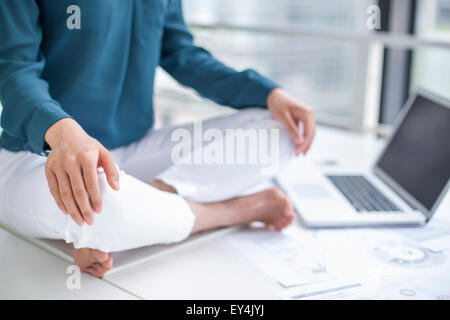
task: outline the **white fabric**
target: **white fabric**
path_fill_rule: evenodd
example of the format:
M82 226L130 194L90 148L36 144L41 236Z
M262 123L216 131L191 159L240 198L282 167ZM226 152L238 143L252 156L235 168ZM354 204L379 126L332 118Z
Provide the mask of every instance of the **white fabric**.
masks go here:
M171 140L171 135L176 128L183 128L193 133L194 125L188 125L151 130L140 140L127 146L111 150L120 169L120 191L114 191L107 184L104 173L99 173L99 180L103 202L103 210L101 214L96 214L94 225L78 227L68 215L64 215L57 207L48 189L45 173L45 158L28 152L11 152L0 149L0 221L29 236L42 238L61 239L73 243L76 248L88 247L108 252L119 251L159 243L169 243L183 240L191 233L195 218L184 198L200 202L216 201L237 196L249 188L272 177L261 173L261 165L181 164L174 164L171 157L172 150L177 142ZM286 132L265 110L249 109L229 116L213 119L203 122L203 129L216 128L223 133L226 129L241 128L280 128L280 168L294 155L294 148ZM157 177L175 187L180 195L163 192L146 184Z

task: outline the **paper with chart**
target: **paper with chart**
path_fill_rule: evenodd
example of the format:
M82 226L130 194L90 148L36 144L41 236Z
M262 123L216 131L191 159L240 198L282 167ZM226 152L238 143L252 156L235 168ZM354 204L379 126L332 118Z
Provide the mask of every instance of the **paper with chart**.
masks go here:
M442 251L450 249L450 221L442 219L433 219L424 227L414 228L410 228L396 229L395 232L397 234L403 236L416 242L422 247L435 251Z
M289 286L331 279L332 277L327 271L325 265L321 262L320 257L314 246L305 247L304 244L312 242L289 236L289 232L277 232L262 230L254 230L250 232L230 235L225 238L226 245L243 258L268 277L280 283L284 286ZM313 235L307 234L308 239Z
M347 279L349 280L333 280L313 283L286 289L278 293L280 298L286 300L350 300L359 299L366 296L368 292L367 288L362 281Z
M404 276L415 277L419 276L442 277L450 277L450 263L447 250L432 250L415 241L392 232L382 231L361 230L357 231L350 231L343 234L326 232L319 235L317 240L322 246L326 259L324 260L328 270L339 276L363 276L372 275Z
M435 220L423 227L403 228L369 229L339 229L315 231L314 245L320 248L322 260L328 271L338 277L349 276L383 275L388 276L421 276L450 278L450 246L447 241L450 231L450 222L446 220ZM301 234L311 232L297 227L291 231L291 236L307 239Z
M318 299L323 297L341 299L364 299L370 297L402 299L422 297L424 299L445 298L450 288L450 245L448 241L450 234L450 221L436 219L426 226L416 228L362 229L307 230L297 226L293 226L280 233L261 230L230 235L225 240L229 247L264 274L285 286L302 286L285 289L297 291L296 295L314 296ZM416 287L415 294L408 296L406 291L399 290ZM311 287L314 294L303 291ZM280 295L284 298L292 294L288 292Z
M382 300L390 299L399 300L450 300L450 287L447 278L414 278L382 277L381 282L375 283L371 282L370 279L361 279L333 280L298 286L286 289L278 293L281 298L287 300L369 300L373 299Z

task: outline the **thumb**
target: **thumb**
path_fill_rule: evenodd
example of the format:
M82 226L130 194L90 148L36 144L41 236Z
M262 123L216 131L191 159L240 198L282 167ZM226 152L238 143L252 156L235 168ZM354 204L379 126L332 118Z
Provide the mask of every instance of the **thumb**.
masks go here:
M104 149L103 148L100 152L99 161L99 166L103 168L109 185L115 190L118 191L119 189L119 173L115 164L115 163L114 159L112 155L108 150Z

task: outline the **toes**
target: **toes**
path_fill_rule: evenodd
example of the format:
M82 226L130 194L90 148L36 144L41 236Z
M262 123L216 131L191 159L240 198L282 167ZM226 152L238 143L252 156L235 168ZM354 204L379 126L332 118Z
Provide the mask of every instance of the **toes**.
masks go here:
M111 254L103 252L99 250L85 248L77 250L74 256L74 261L76 265L80 267L81 271L89 273L97 277L101 277L108 271L112 269L113 263L113 259Z
M285 220L281 221L278 225L277 230L280 231L288 226L291 223L287 220Z
M289 199L280 189L276 188L272 188L268 190L270 196L273 203L277 205L279 209L283 211L284 214L293 210L293 207L291 202Z
M95 262L91 265L98 267L96 268L100 268L102 270L108 271L112 269L113 265L113 260L112 255L109 254L109 258L106 261L102 262Z
M271 223L266 225L267 230L272 231L280 231L286 227L287 226L287 222L286 221L278 220Z
M284 227L286 227L290 225L295 221L297 217L295 213L291 211L287 217L285 221L286 222Z
M268 206L267 207L268 213L261 220L266 223L266 228L269 230L276 230L280 231L290 225L296 218L296 214L293 207L292 203L288 197L278 188L270 188L265 191L264 197L267 201Z
M297 218L297 216L295 212L294 211L290 211L287 217L288 224L290 224L294 222Z
M275 228L276 231L281 231L283 228L283 226L281 225L277 225Z
M280 231L285 228L289 226L295 219L295 215L294 215L291 213L289 213L284 216L280 216L277 220L270 225L267 226L269 230L274 230Z
M111 254L109 258L106 262L103 263L103 268L107 271L111 270L113 266L113 260Z
M91 252L93 256L96 260L96 262L100 262L101 263L105 262L110 258L110 254L104 252L99 250L93 249L92 248Z
M285 194L278 188L270 188L266 190L266 197L272 202L277 202L285 197Z
M92 265L88 267L83 271L86 272L87 272L94 276L99 278L103 277L103 276L106 272L107 271L103 271L101 267L96 265Z
M106 272L112 269L113 263L112 257L110 257L107 261L102 264L96 263L93 264L83 269L82 270L82 271L87 272L99 278L103 277Z
M93 265L80 269L84 272L90 273L91 274L97 277L100 277L97 267L99 266Z

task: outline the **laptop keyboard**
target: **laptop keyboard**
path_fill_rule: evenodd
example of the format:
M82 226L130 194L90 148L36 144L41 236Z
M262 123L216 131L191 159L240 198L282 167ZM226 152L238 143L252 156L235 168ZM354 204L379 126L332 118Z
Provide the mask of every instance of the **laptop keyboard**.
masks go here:
M395 205L372 184L363 176L355 175L327 175L327 177L340 191L350 202L358 212L367 212L371 213L388 211L401 212L401 210Z

